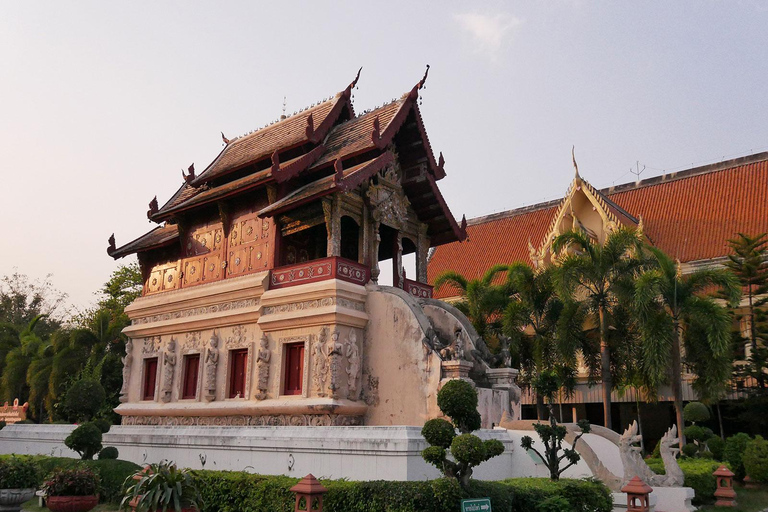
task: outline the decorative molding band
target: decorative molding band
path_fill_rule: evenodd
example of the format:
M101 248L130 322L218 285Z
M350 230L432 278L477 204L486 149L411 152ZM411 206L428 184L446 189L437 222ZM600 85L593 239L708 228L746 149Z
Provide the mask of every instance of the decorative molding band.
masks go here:
M129 426L133 425L194 426L358 426L362 424L362 417L345 415L331 414L294 414L292 415L268 415L254 416L240 415L216 416L123 416L122 425Z
M281 313L310 310L337 305L343 307L358 311L365 312L365 304L360 302L353 301L343 298L329 297L324 298L277 305L264 307L262 314L264 316Z
M207 306L196 307L152 316L141 317L133 320L131 325L138 325L189 317L206 314L236 310L259 306L260 302L260 298L251 298Z

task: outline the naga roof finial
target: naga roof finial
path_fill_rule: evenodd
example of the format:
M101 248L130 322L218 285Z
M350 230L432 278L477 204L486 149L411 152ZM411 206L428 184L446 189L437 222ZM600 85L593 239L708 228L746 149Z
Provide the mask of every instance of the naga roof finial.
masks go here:
M354 89L360 77L362 66L359 69L355 78L350 84L348 87L349 90Z
M228 139L221 131L221 134L222 140L225 145L227 145L230 143L230 139Z
M580 179L580 176L577 163L575 157L575 146L576 145L572 146L572 158L573 164L575 171L575 178Z
M427 79L430 66L428 63L426 66L426 70L424 75L420 82L418 84L418 89L422 89Z
M116 249L116 243L114 233L109 237L108 242L109 245L107 249L107 252L110 256Z

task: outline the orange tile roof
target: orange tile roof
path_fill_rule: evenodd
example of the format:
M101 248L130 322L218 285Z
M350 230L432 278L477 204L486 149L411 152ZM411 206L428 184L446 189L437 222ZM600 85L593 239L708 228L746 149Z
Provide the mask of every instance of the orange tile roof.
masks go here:
M704 260L726 256L728 252L727 240L739 232L753 234L768 231L768 152L738 159L600 190L602 194L634 217L642 216L644 232L654 245L684 262ZM528 239L536 246L546 233L560 201L554 201L471 220L467 228L468 238L463 243L456 242L437 247L428 265L428 279L431 284L441 272L451 269L470 279L478 278L494 264L522 261L530 264ZM446 286L434 292L437 298L456 296L459 292Z

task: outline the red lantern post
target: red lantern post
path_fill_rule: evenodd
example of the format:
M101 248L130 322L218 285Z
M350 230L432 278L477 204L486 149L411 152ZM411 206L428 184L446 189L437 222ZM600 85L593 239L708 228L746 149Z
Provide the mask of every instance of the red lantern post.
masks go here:
M653 490L636 475L631 481L620 490L627 494L627 512L649 512L650 508L649 501L649 495Z
M328 490L311 474L310 473L289 490L296 494L295 512L306 512L311 511L322 512L322 506L323 496Z
M733 487L733 481L734 473L729 470L726 466L722 465L713 473L717 480L717 488L714 495L717 499L715 506L732 507L736 507L736 493Z

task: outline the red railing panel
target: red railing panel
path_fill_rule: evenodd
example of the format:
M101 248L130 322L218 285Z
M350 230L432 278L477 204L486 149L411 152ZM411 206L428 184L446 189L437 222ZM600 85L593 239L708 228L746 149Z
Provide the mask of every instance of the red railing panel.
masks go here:
M357 284L365 285L370 278L370 270L366 266L353 261L338 257L329 257L292 265L282 266L271 270L270 281L270 288L275 289L331 279L338 279Z

